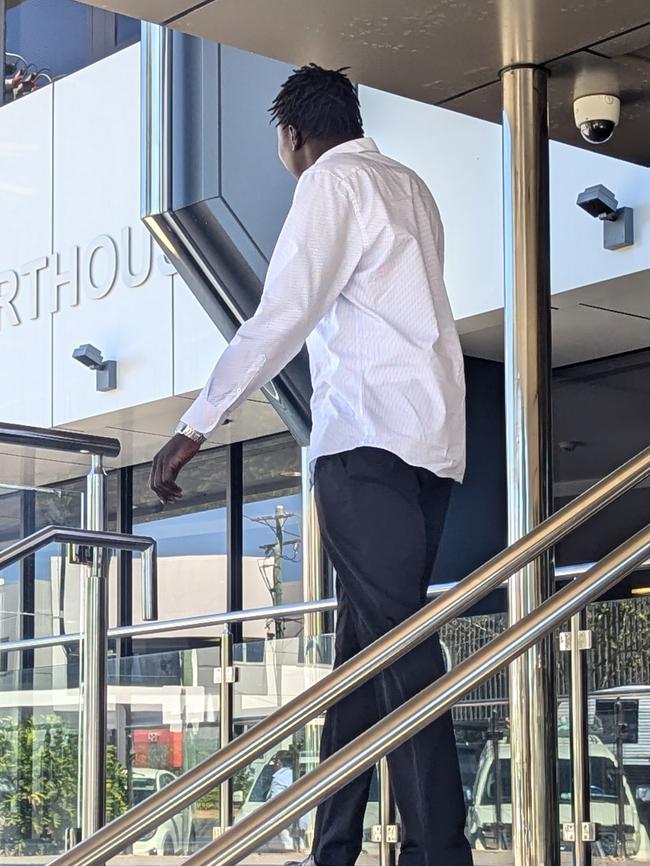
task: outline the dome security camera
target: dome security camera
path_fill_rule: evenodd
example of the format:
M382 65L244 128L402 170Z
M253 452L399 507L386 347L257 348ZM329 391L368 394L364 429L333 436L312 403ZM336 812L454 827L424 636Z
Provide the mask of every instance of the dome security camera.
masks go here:
M585 141L591 144L603 144L610 140L620 120L620 100L618 96L607 94L595 94L576 98L573 103L575 123Z

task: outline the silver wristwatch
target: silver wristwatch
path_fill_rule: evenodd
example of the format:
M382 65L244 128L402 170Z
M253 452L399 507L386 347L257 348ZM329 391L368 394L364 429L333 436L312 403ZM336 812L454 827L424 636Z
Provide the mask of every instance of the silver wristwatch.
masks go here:
M182 421L179 421L174 431L175 434L179 434L184 436L201 445L207 439L204 435Z

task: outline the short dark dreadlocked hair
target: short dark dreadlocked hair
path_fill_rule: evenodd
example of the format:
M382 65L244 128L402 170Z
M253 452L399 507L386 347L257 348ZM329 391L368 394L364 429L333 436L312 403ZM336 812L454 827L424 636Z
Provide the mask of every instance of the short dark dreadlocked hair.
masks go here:
M282 86L270 109L272 120L282 127L294 126L305 138L312 137L325 139L344 138L357 138L363 136L363 127L358 96L355 88L345 73L349 67L345 67L335 70L326 70L313 62L294 71Z

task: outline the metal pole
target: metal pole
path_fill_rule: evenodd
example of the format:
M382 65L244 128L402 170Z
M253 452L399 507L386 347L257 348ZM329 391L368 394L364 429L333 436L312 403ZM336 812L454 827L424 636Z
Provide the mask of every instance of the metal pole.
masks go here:
M229 628L225 627L221 634L220 649L221 670L220 677L220 749L224 748L232 739L232 714L233 666L232 635ZM219 833L223 834L231 824L231 779L224 779L220 784L220 820Z
M276 541L273 550L272 591L272 598L274 606L282 604L283 598L283 575L282 571L284 548L284 528L287 518L284 505L278 503L274 510L274 522L273 529ZM285 622L280 619L275 619L275 626L274 635L276 639L280 639L284 638L286 629Z
M502 815L503 793L501 760L500 749L500 742L501 736L497 722L497 713L495 709L491 716L489 733L493 748L494 756L495 792L495 834L497 842L497 847L499 850L507 848L504 837Z
M622 859L626 859L625 816L625 804L626 800L624 786L624 767L623 740L625 729L622 700L617 699L615 705L616 741L616 749L617 771L616 775L617 789L617 830L616 834L617 850L617 856Z
M81 799L81 838L87 838L105 823L105 766L107 723L107 579L108 551L97 547L92 553L92 563L84 569L82 613L82 690ZM101 456L93 455L91 468L87 478L86 529L103 531L106 527L106 477Z
M586 683L586 660L585 653L581 646L580 635L584 631L585 615L582 611L571 618L571 647L570 660L571 668L570 689L571 712L570 716L571 730L572 778L573 818L574 830L574 866L591 866L591 844L584 840L583 829L589 822L590 797L589 776L588 731Z
M381 830L381 839L379 847L379 866L395 866L395 842L391 842L388 837L388 828L395 826L395 806L392 794L388 761L385 757L380 760L377 768L379 784L379 823Z
M502 74L503 102L503 147L505 376L509 526L509 543L515 542L546 518L550 511L550 312L547 87L547 71L533 65L508 68ZM559 825L556 771L556 717L552 640L548 637L510 667L510 684L513 853L515 866L554 866L559 863ZM512 625L536 608L554 590L549 559L545 556L527 566L509 581L509 617Z
M226 454L227 463L226 516L227 588L226 609L230 611L244 609L243 589L243 447L241 442L229 445ZM233 644L241 643L243 638L243 630L241 622L231 626Z
M156 548L153 546L141 552L141 598L142 618L146 621L155 621L158 617L158 594L157 561Z

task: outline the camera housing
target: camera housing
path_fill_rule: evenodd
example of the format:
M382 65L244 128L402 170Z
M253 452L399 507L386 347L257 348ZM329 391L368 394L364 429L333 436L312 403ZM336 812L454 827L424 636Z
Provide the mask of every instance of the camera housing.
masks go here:
M578 195L576 204L593 217L603 220L616 220L618 209L618 202L613 192L603 185L599 184L586 189Z
M611 94L594 94L576 98L573 103L575 123L585 141L595 145L603 144L610 140L620 120L620 100L618 96Z
M619 207L617 199L613 192L603 185L599 184L586 189L578 195L576 203L582 209L591 216L603 222L603 247L607 250L618 250L633 245L634 241L634 222L633 209L629 207Z
M102 370L104 362L102 352L94 346L90 344L84 344L73 350L73 358L93 370Z
M102 392L115 390L117 386L117 362L114 360L104 360L101 351L91 344L83 344L74 349L72 357L90 369L96 371L96 390Z

